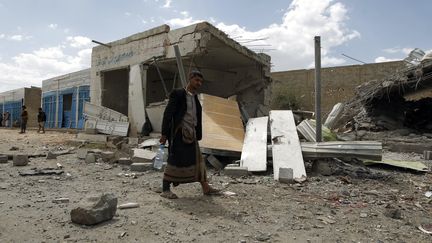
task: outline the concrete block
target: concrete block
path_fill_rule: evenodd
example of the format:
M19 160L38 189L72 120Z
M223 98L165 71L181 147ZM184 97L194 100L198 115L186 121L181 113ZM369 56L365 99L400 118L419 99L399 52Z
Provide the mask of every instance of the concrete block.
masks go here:
M247 167L226 167L224 170L224 174L228 176L234 177L238 177L247 176L249 175L249 173L247 169Z
M214 155L210 155L207 157L207 161L215 168L219 170L222 170L224 168L224 164L219 161Z
M136 163L151 162L155 158L156 154L155 152L149 150L143 149L133 149L132 163Z
M8 156L6 155L0 155L0 164L3 163L7 163L8 161Z
M77 149L76 155L77 153L77 158L80 159L85 159L88 153L88 150L86 149L79 149L78 151Z
M13 166L24 166L28 164L29 160L28 161L28 156L26 155L18 154L13 156Z
M85 162L88 163L95 163L96 161L96 157L94 153L89 153L86 155Z
M294 182L293 173L293 169L291 168L280 168L279 171L279 182L284 183L285 183L289 184Z
M107 142L107 135L98 134L94 134L78 133L77 135L77 139L81 140L85 140L91 142L96 142L103 143Z
M46 159L48 160L53 159L57 159L57 157L58 155L50 151L47 153Z
M424 159L427 160L432 160L432 151L424 151Z
M132 163L130 166L131 171L141 172L148 171L153 169L153 163L149 162L145 162L147 163Z
M129 158L119 158L118 161L119 164L126 165L131 165L132 163L131 159Z

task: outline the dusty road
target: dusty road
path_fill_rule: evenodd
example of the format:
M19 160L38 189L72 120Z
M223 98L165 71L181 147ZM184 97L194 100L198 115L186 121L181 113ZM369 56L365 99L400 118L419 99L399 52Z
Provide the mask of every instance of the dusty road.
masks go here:
M335 176L310 176L304 184L285 185L273 181L272 175L258 175L237 179L230 178L209 169L210 181L214 186L238 194L234 196L201 196L199 184L183 185L173 189L181 198L174 200L162 199L157 192L160 186L161 172L137 173L137 178L127 177L129 167L115 164L98 163L88 164L76 158L76 154L67 154L51 161L44 158L31 158L29 165L15 168L10 160L7 164L0 164L0 242L257 242L261 241L274 242L432 242L432 236L421 232L416 228L422 224L432 223L432 203L424 194L431 189L431 174L418 174L400 170L377 168L381 172L391 175L390 179L352 179L347 181ZM119 210L113 220L91 227L76 225L70 221L70 212L79 201L89 195L112 191L118 198L119 203L135 202L140 204L139 208ZM66 133L48 132L43 135L32 131L24 135L19 135L16 130L0 129L0 154L25 153L37 153L69 147L63 143L75 135ZM56 167L56 163L62 163L65 172L61 175L37 176L20 176L17 172L34 168ZM53 200L62 197L70 198L69 203L54 203ZM12 146L18 147L18 151L9 151ZM402 157L413 157L402 153Z

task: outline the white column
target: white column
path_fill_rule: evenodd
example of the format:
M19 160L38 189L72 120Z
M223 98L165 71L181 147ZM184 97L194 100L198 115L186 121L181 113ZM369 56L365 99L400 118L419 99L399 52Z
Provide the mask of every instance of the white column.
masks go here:
M79 98L80 98L79 94L79 90L80 86L79 86L75 89L77 89L76 100L76 113L75 117L76 115L75 119L76 129L78 129L78 122L79 118L78 120L79 116L78 112L79 110Z

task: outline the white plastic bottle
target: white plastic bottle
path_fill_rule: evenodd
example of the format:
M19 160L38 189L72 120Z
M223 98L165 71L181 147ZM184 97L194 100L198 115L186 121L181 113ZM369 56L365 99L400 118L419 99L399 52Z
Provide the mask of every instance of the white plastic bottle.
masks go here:
M162 144L160 144L159 148L156 155L154 162L154 168L158 170L161 170L163 166L164 154L165 153L164 149L164 145Z

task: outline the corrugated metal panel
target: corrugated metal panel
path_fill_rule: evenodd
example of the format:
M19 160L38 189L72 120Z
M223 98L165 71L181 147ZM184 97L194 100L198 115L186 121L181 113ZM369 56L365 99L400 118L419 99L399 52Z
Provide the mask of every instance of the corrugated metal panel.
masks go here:
M128 122L129 120L127 116L111 109L105 107L92 104L88 102L84 102L84 113L87 117L92 118L98 120L114 121L123 122Z
M90 128L91 129L96 128L97 132L110 135L127 136L128 131L129 127L129 122L121 122L101 120L89 119L86 122L86 128Z
M80 87L79 88L79 97L78 116L78 124L77 128L81 129L84 128L84 117L85 119L83 112L84 114L84 103L90 101L90 86L82 86Z

